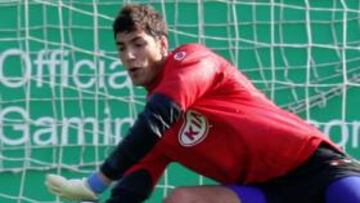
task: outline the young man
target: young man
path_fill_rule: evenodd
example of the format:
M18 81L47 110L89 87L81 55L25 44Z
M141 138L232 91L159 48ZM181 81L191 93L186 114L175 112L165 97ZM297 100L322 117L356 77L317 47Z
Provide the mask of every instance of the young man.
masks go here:
M55 175L47 175L47 185L50 191L61 197L74 200L97 200L97 194L102 193L113 180L117 182L107 203L132 203L141 202L148 198L162 173L168 164L173 161L178 162L198 173L218 181L220 186L198 186L177 188L163 201L167 203L240 203L336 203L343 202L349 203L360 202L360 168L356 161L349 158L319 131L296 116L277 107L252 85L250 81L231 64L205 47L195 44L183 45L168 54L167 27L160 15L149 7L138 5L126 5L120 12L113 25L113 29L120 58L134 85L143 86L148 90L147 104L126 137L102 164L100 169L85 179L68 179Z

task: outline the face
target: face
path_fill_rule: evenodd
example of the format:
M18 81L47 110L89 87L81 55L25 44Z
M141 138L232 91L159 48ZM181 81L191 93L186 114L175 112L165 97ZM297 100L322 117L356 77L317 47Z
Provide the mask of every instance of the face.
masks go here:
M116 42L119 55L120 58L134 85L148 87L153 83L161 69L166 55L167 55L167 41L166 37L156 38L150 35L143 31L135 31L133 32L118 33L116 36Z

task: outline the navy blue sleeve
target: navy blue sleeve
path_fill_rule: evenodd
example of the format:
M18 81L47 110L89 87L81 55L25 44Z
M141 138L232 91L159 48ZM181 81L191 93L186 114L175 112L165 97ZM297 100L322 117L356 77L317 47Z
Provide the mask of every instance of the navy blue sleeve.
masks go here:
M161 94L154 94L148 101L144 108L143 112L139 114L138 118L130 129L127 136L122 140L101 166L100 171L109 178L113 180L117 180L122 177L123 173L133 165L142 159L155 145L161 137L164 131L170 128L171 125L180 118L182 112L179 106L168 97Z
M119 180L112 190L110 198L105 203L140 203L146 200L150 195L153 190L153 185L151 177L147 171L143 169L139 170L131 173Z

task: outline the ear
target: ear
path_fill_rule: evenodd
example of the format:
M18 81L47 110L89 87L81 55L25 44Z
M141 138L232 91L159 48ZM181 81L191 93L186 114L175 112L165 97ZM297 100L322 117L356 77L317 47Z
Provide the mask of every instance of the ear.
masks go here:
M166 56L168 52L168 41L167 37L162 35L163 36L160 36L159 42L160 44L161 52L163 56Z

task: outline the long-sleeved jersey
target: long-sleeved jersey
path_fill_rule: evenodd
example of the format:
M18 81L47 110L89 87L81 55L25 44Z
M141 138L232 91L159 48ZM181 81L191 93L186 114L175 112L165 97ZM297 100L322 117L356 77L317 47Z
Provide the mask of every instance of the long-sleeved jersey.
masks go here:
M149 90L149 97L154 94L166 95L174 102L179 105L183 113L181 118L174 123L163 133L162 137L151 151L139 162L128 170L128 174L141 168L147 170L155 184L169 162L177 162L196 172L225 184L230 183L261 183L286 174L300 165L311 156L322 141L328 143L336 148L334 144L313 126L307 123L297 116L276 106L259 91L253 85L242 73L224 59L203 46L194 44L189 44L180 47L170 53L161 73Z

